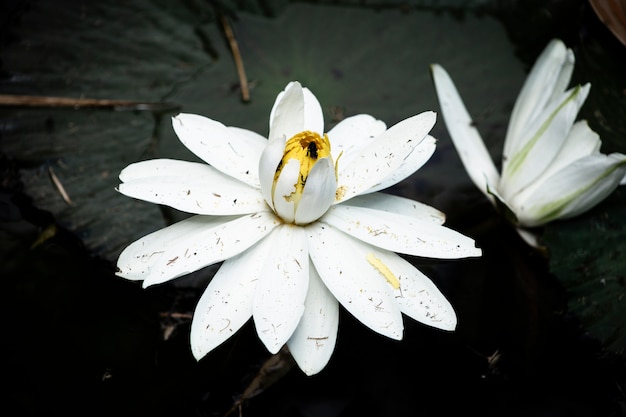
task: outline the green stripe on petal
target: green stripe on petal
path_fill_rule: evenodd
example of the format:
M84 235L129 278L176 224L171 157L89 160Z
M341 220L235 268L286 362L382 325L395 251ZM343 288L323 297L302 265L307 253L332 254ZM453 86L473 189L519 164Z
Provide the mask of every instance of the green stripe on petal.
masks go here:
M581 87L580 85L575 87L571 94L555 109L539 128L530 140L516 153L512 156L506 165L502 176L505 177L509 180L517 175L520 171L532 149L534 148L541 137L542 137L561 110L563 110L568 103L575 99L580 92Z
M544 204L533 207L523 215L520 214L520 219L524 225L531 226L541 225L558 218L572 217L589 209L601 201L619 185L619 181L624 175L624 168L626 168L626 157L622 156L621 161L611 164L592 181L581 187L559 198L554 199ZM574 207L571 205L577 200L580 202ZM594 158L604 158L604 155L598 155ZM618 178L609 178L613 175L618 175ZM529 196L531 202L534 196Z

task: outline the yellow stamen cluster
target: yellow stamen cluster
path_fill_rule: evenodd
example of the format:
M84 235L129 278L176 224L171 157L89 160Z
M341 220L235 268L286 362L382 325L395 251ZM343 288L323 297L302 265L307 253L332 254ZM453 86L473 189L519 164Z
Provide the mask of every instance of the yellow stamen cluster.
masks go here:
M293 194L298 201L302 193L310 171L318 159L326 157L330 155L330 142L326 133L322 139L319 134L309 131L304 131L295 135L286 142L284 155L276 170L274 178L275 185L282 171L282 167L286 165L289 160L294 159L300 161L300 171L298 179L295 184L295 191Z

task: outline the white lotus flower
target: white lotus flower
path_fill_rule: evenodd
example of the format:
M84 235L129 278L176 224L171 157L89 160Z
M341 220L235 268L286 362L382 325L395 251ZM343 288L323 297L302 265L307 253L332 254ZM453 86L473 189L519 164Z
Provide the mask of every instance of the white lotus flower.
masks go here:
M427 112L411 117L387 129L384 123L366 114L346 118L325 135L322 108L313 94L295 81L279 94L270 115L269 140L251 131L230 127L199 115L181 114L173 118L173 127L183 144L208 164L162 159L134 163L121 171L119 191L128 196L168 206L196 215L151 234L129 245L118 258L118 275L131 280L143 280L143 287L161 283L224 260L199 301L191 325L191 349L198 360L231 336L252 317L259 337L272 354L286 344L301 369L309 375L319 372L331 358L337 336L339 304L372 330L394 339L402 339L403 313L427 325L446 330L456 329L456 314L444 296L426 276L396 253L447 259L481 256L472 239L443 226L444 214L429 206L404 198L377 192L411 175L429 159L435 148L435 139L428 134L435 122L435 113Z
M431 69L440 105L448 131L468 174L479 189L497 206L504 209L522 237L531 245L539 247L538 236L529 229L554 220L575 216L591 208L605 198L619 185L626 172L626 156L620 153L600 154L601 142L598 135L590 129L586 121L574 121L589 92L590 83L567 90L574 64L574 54L559 40L552 40L537 60L526 80L513 109L504 142L501 175L497 169L449 75L440 65L432 64Z

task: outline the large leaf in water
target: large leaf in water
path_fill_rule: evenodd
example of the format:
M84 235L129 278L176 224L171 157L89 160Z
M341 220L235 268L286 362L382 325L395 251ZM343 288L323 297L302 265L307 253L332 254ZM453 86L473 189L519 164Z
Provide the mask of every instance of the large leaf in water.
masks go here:
M568 289L570 310L579 316L582 324L589 332L600 339L608 347L617 352L623 353L626 345L626 246L624 239L626 228L624 221L626 217L626 190L620 188L599 206L587 214L548 228L545 236L549 244L551 255L550 268Z
M211 62L194 30L196 17L204 14L180 7L175 10L144 0L122 6L111 2L94 2L60 8L58 2L36 2L12 27L16 40L2 52L3 68L7 75L3 81L3 93L81 98L128 100L140 103L125 109L171 110L169 105L160 105L179 84L191 78L199 68ZM129 163L155 156L151 150L159 135L155 130L155 120L160 115L138 112L68 108L3 108L0 113L2 120L2 152L20 163L25 192L33 198L37 206L51 212L60 223L77 233L94 252L112 260L127 243L165 224L158 207L123 197L115 191L120 170ZM62 191L71 199L64 202Z

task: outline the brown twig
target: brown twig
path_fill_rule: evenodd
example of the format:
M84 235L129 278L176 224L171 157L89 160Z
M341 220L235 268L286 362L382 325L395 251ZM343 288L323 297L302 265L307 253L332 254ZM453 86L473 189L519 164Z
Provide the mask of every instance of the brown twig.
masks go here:
M75 98L48 96L10 95L0 95L0 106L15 106L38 107L93 107L122 108L132 110L164 110L179 107L174 105L165 103L150 103L122 100L82 98Z
M220 18L223 26L224 31L230 46L237 71L240 83L241 92L243 101L247 102L250 100L250 96L247 78L238 45L231 26L224 14L220 14Z
M49 165L48 169L50 177L53 183L61 195L63 199L68 205L73 206L74 204L70 198L61 182L58 178L54 172L52 167L50 166Z
M280 379L294 367L295 363L287 347L285 345L277 354L273 355L265 361L254 378L245 389L241 396L237 399L229 410L225 413L223 417L227 417L238 410L241 416L241 408L244 402L259 394L264 391Z

